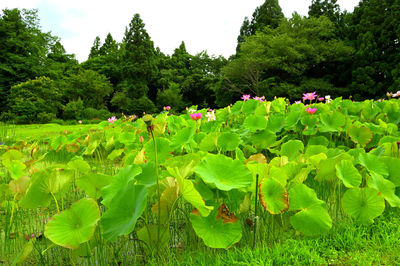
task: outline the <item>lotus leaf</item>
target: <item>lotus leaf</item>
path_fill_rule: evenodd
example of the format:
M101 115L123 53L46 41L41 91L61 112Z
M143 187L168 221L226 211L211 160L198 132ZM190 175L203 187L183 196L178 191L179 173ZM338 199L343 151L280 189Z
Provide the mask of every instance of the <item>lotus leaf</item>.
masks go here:
M261 204L266 210L272 214L277 214L281 213L287 209L289 205L288 200L288 193L284 187L277 181L272 178L264 178L260 185L260 191L259 195Z
M84 198L72 204L70 209L65 210L58 214L54 215L50 221L46 225L44 234L49 239L56 244L67 248L74 249L78 248L80 244L86 242L91 239L94 233L96 225L100 218L100 212L97 203L92 199L88 198Z
M238 160L234 160L224 155L218 155L208 154L205 158L200 164L195 167L195 172L202 178L205 183L214 184L218 189L227 191L232 189L239 188L247 188L252 182L253 178L250 172L242 162Z
M110 241L114 241L119 236L128 234L132 232L138 219L145 209L147 201L147 188L143 185L134 185L132 180L122 187L112 199L109 205L109 209L102 215L101 222L104 231L103 234L104 238Z
M359 187L362 181L362 178L360 174L353 164L350 160L344 160L335 166L336 168L336 173L338 177L343 183L346 187L350 188Z
M228 216L227 223L222 214L223 208L219 208L211 212L211 214L206 217L199 216L194 213L190 214L190 220L192 224L193 228L198 236L203 240L206 246L213 248L222 248L226 249L230 247L236 243L240 240L242 236L241 227L240 221L230 222L234 220L228 210L226 215Z
M384 199L376 189L370 188L353 188L346 191L342 199L342 206L344 211L355 219L361 223L372 223L374 218L380 216L383 212L385 208L385 204Z

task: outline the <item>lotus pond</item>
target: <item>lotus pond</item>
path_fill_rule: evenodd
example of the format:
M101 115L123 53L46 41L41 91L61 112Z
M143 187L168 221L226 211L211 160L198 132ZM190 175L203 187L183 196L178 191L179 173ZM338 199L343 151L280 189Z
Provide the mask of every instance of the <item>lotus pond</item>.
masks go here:
M273 246L283 240L300 239L307 241L322 239L344 225L354 227L353 235L388 220L400 220L400 170L399 147L400 100L354 102L338 98L327 103L289 104L286 99L279 98L272 101L245 99L225 108L214 110L190 108L186 114L172 115L168 109L157 115L114 119L94 125L59 126L46 124L46 130L38 126L0 126L0 263L79 264L117 264L148 263L150 258L165 262L165 258L198 250L215 255L219 250L236 252L236 248L248 249L252 252L273 252ZM320 265L330 261L312 261Z

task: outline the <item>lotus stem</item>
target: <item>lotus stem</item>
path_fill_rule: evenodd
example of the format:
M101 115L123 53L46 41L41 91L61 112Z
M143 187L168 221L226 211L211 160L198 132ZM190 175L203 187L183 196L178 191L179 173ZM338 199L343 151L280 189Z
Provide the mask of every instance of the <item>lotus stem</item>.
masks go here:
M254 223L253 240L253 249L255 248L256 240L256 235L258 218L257 216L257 212L258 194L258 180L259 176L257 172L256 177L256 185L255 190L256 194L255 195L255 212Z
M160 197L159 178L158 170L157 157L157 146L155 138L153 132L152 128L150 126L150 132L153 140L154 146L154 152L156 180L156 187L158 203L158 211L157 218L158 222L157 231L157 243L156 245L157 253L158 255L160 240L160 229L161 221L160 223L161 217L161 210Z

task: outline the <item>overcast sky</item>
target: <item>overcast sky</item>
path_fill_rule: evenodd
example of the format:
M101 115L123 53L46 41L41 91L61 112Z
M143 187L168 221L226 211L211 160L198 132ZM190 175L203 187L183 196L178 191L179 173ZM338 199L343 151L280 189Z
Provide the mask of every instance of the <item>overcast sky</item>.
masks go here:
M139 13L145 24L145 28L154 42L155 46L159 47L163 53L170 54L183 40L189 53L195 54L206 49L209 55L221 55L228 57L235 53L237 38L242 23L245 16L251 17L256 7L262 4L265 0L129 0L44 0L0 0L0 9L9 8L24 8L28 9L37 8L39 12L40 24L44 32L51 31L53 35L60 37L67 53L74 53L80 62L87 60L90 49L96 36L104 40L109 31L118 42L122 40L125 29L135 13ZM307 15L311 0L280 0L279 3L286 17L291 17L292 13L296 11L301 15ZM337 0L342 10L352 11L360 0Z

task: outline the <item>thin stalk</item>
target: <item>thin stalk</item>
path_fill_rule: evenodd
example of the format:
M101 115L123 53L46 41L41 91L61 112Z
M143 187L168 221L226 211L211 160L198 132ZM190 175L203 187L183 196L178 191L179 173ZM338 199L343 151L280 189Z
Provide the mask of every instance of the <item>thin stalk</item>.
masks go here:
M61 212L60 211L58 203L56 198L52 192L51 193L51 194L55 202L57 210L57 213Z
M153 130L150 130L154 145L154 149L155 165L156 180L156 184L157 198L159 203L158 206L158 212L157 217L158 221L157 232L157 243L156 245L157 253L158 255L159 249L160 236L161 214L160 193L159 182L158 166L157 159L157 146L155 138L153 132Z
M258 219L257 215L258 195L258 179L259 177L257 173L256 175L256 185L255 204L255 220L254 224L253 245L253 249L255 248L256 238L257 225Z
M86 242L87 251L88 261L88 265L94 265L93 260L92 262L91 249L89 241Z

